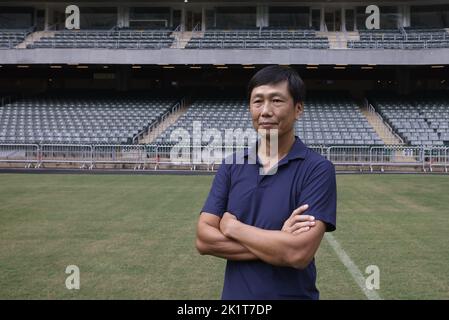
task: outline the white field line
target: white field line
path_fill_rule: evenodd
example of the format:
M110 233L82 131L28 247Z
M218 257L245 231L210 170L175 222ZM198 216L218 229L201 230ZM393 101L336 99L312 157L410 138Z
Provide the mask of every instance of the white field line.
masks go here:
M362 273L358 267L351 259L338 242L330 233L326 233L325 236L326 239L333 249L341 261L348 270L355 281L369 300L382 300L382 299L375 289L371 290L366 287L366 280Z

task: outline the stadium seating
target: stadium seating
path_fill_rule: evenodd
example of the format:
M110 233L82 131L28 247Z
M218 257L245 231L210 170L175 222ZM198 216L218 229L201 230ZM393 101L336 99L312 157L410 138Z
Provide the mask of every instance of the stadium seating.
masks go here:
M360 41L348 41L348 48L359 49L417 49L440 48L449 48L449 33L442 29L424 29L402 28L400 29L366 30L359 30Z
M115 29L110 31L102 30L71 30L57 31L53 37L43 37L40 40L28 45L27 48L94 48L119 49L156 49L167 48L171 46L174 40L171 30L166 29L154 30Z
M398 134L403 138L405 142L411 145L423 145L434 146L449 145L449 95L442 93L432 97L427 95L412 97L408 98L398 97L392 94L384 94L376 93L369 99L383 117Z
M310 145L383 145L382 141L377 135L357 106L352 100L344 95L326 95L326 97L312 97L306 101L304 116L296 124L296 133L306 143ZM239 129L245 130L253 128L246 100L240 99L198 99L178 121L162 133L155 141L159 144L169 144L178 143L170 140L170 136L175 129L186 129L193 138L193 121L201 121L202 131L215 128L221 132L224 144L225 138L224 129Z
M26 37L32 30L30 29L24 30L26 29L0 29L0 49L11 49L13 48L20 43L23 42Z
M305 104L305 111L301 119L297 122L296 129L297 133L304 141L310 145L383 145L383 142L369 123L355 102L349 96L344 93L328 93L324 94L310 94Z
M315 30L310 29L298 30L267 28L262 29L208 30L203 33L195 33L186 45L186 49L273 49L305 48L312 49L326 49L330 48L328 37L317 36ZM53 37L43 37L31 44L27 44L27 48L96 48L119 49L158 49L171 47L175 40L171 29L145 30L121 29L113 29L111 30L69 30L57 31ZM424 29L403 28L399 29L359 30L360 40L348 40L347 47L353 49L412 49L449 48L449 33L444 29ZM6 48L13 47L24 40L28 32L22 30L15 32L0 32L0 48Z
M105 144L110 143L117 144L132 143L132 139L137 133L150 125L155 121L175 103L176 99L162 99L146 97L109 97L79 98L60 96L62 97L40 97L23 99L7 104L0 109L0 143L62 143Z
M173 125L169 127L157 138L156 143L161 144L175 144L170 139L172 132L177 129L185 129L193 139L193 121L200 121L202 131L209 129L218 129L224 138L224 130L227 129L240 128L244 130L252 127L252 123L248 111L248 107L245 101L241 99L219 99L213 98L211 99L199 99L190 106L187 112L180 117ZM205 141L203 144L207 144Z
M186 46L186 49L207 49L212 48L235 49L254 49L261 48L281 49L298 48L325 49L329 48L329 43L327 37L317 37L314 30L297 30L275 29L250 29L248 30L209 30L204 33L204 36L198 35L193 36Z

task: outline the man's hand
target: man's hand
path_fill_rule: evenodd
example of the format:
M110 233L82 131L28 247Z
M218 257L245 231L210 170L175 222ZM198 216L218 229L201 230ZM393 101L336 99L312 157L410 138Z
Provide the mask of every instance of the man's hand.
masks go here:
M232 226L232 224L238 221L235 215L232 214L228 212L225 212L220 221L220 231L226 236L230 235L229 234L230 229Z
M252 253L245 247L236 241L225 236L220 229L220 222L221 218L213 214L202 212L199 219L197 227L196 247L199 253L203 255L205 254L212 255L230 260L240 261L257 260L260 259Z
M282 230L283 231L294 234L294 235L309 231L315 224L315 217L308 215L302 215L308 209L308 205L306 204L301 206L293 211L291 215L284 223Z

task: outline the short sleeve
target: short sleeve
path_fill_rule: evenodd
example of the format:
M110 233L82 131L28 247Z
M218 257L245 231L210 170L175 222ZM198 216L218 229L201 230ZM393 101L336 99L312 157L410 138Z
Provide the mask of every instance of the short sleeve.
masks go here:
M316 220L323 221L326 225L326 232L334 231L336 228L336 215L337 199L336 180L335 167L330 161L326 160L321 162L315 167L307 178L300 193L299 205L308 204L309 207L305 214L314 216Z
M230 165L224 163L224 160L218 169L218 170L215 176L209 193L205 203L201 211L209 213L216 215L220 217L226 212L229 192L230 188Z

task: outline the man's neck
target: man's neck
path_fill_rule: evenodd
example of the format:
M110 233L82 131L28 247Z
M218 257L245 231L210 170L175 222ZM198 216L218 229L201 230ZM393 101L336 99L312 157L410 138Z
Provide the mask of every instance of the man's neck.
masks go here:
M265 137L264 140L260 142L258 154L260 158L265 159L274 159L277 155L278 161L279 161L286 156L295 142L295 137L293 132L290 134L286 134L278 138L278 149L273 151L278 153L276 154L271 154L271 142L269 138Z

